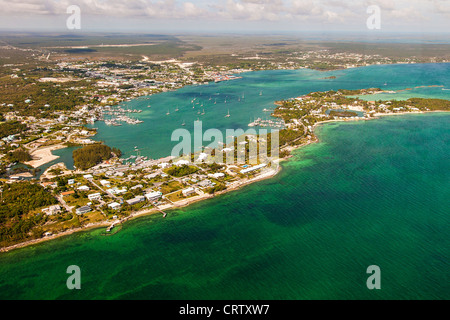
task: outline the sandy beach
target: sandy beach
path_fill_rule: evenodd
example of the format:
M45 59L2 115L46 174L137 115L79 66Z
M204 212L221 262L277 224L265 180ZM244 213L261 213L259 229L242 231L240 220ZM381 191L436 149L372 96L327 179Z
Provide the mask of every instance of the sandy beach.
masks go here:
M35 150L30 155L34 158L31 161L24 163L31 166L35 168L39 167L54 160L59 158L59 156L57 156L53 155L51 151L65 148L65 146L64 145L58 144L59 145L55 145Z

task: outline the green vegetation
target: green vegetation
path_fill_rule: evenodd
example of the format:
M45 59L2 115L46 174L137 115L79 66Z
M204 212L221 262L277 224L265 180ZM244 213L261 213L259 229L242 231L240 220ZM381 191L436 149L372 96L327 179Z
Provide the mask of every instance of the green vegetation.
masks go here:
M173 166L170 168L166 170L166 173L172 176L176 177L180 177L192 174L198 171L199 170L198 168L194 166L183 165L181 166Z
M32 160L32 158L28 151L21 149L17 149L12 152L9 153L8 156L11 162L19 162L23 163Z
M22 132L27 129L26 125L16 121L9 121L11 122L7 122L0 124L0 139L8 136L18 134Z
M411 98L407 100L408 103L413 106L420 109L420 110L427 109L435 111L446 111L450 110L450 100L436 99L435 99L413 98Z
M74 165L81 170L85 170L90 168L102 162L102 161L110 159L112 156L112 149L108 146L101 144L96 144L92 145L84 146L83 148L75 150L73 152Z
M32 214L32 210L52 205L57 203L57 200L41 186L27 182L21 182L23 183L3 184L2 200L0 203L0 242L2 245L9 244L31 238L38 238L42 235L38 228L34 229L35 227L40 226L46 222L46 215L41 213L36 214Z
M217 192L219 192L225 190L226 190L226 186L224 184L220 183L218 184L217 184L213 187L210 188L206 191L210 194L213 194Z

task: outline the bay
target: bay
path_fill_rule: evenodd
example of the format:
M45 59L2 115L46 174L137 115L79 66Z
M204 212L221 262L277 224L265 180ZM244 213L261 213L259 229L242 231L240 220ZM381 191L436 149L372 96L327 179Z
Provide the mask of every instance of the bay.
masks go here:
M450 298L449 277L449 227L450 172L447 168L450 155L450 116L447 112L430 114L395 116L369 121L325 124L316 130L321 142L296 150L293 158L282 164L283 169L276 177L256 183L239 190L171 212L165 219L158 215L143 217L125 224L119 233L108 237L101 236L102 229L87 231L5 253L0 254L0 299L446 299ZM338 89L347 82L349 88L370 87L385 83L386 75L390 77L393 90L418 85L448 85L448 64L414 66L379 66L326 73L339 75L340 83L316 78L315 72L304 70L310 78L302 89L297 71L252 73L246 75L255 87L263 87L263 95L256 90L253 99L267 102L279 95L293 96L334 86ZM381 270L381 290L368 290L366 268L377 264ZM78 265L81 270L81 290L67 290L68 265ZM288 89L274 89L271 98L259 75L281 77ZM189 87L189 98L205 87ZM222 83L224 92L238 82ZM149 152L159 143L149 139ZM422 74L418 79L411 74Z

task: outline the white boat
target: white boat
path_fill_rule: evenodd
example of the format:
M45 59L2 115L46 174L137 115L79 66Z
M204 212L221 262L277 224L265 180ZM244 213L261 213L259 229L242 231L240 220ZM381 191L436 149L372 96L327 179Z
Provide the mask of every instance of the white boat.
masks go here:
M225 117L227 118L231 116L229 112L229 111L228 109L228 113Z

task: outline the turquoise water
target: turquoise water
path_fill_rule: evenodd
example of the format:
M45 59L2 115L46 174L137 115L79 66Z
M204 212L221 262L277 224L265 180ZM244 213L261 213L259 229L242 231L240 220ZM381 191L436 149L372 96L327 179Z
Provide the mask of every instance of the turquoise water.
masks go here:
M73 146L75 147L68 147L63 149L53 150L51 154L60 157L56 159L39 167L40 171L34 178L39 179L42 174L49 168L54 165L58 163L64 163L69 170L73 170L74 168L73 151L81 147L78 146Z
M140 218L125 224L120 232L110 237L101 236L102 229L79 233L0 255L0 299L450 299L449 274L449 227L450 172L447 168L450 155L450 113L434 113L430 114L387 117L372 121L328 124L318 128L319 143L297 150L291 160L283 163L283 170L274 178L256 183L239 190L171 212L165 219L158 215ZM351 85L356 87L358 80L363 74L368 82L376 74L397 74L399 86L410 87L398 68L407 74L410 68L420 67L425 75L435 74L437 79L410 79L414 83L448 84L448 65L392 66L339 71L341 80L350 82L348 72L357 77ZM366 268L377 264L381 270L381 290L371 291L366 288ZM68 265L78 265L81 269L81 290L71 291L66 288ZM274 75L292 77L298 86L297 72L278 72ZM325 81L318 80L322 87L332 86ZM198 86L183 90L205 90ZM234 84L226 82L225 89Z
M123 104L132 109L140 109L144 111L136 116L145 122L139 125L131 125L125 124L121 127L107 126L102 122L97 122L92 126L98 128L99 132L95 139L122 150L125 156L135 155L134 146L138 147L142 155L155 159L170 155L173 148L178 142L171 142L172 132L177 129L188 129L192 134L195 120L202 120L203 132L210 128L217 128L225 134L225 129L248 129L248 124L256 118L270 118L270 112L264 112L263 109L274 109L274 102L317 91L379 87L388 90L399 90L421 86L439 85L450 89L450 63L442 64L390 65L373 66L327 72L322 72L305 69L299 70L280 70L253 72L241 74L242 79L199 86L189 86L176 91L140 98ZM420 93L428 97L445 98L450 97L450 91L444 91L439 88L424 88ZM324 79L334 75L337 79ZM225 118L229 110L231 117ZM205 111L204 115L197 114ZM186 126L181 126L184 121ZM210 144L205 141L205 146Z

